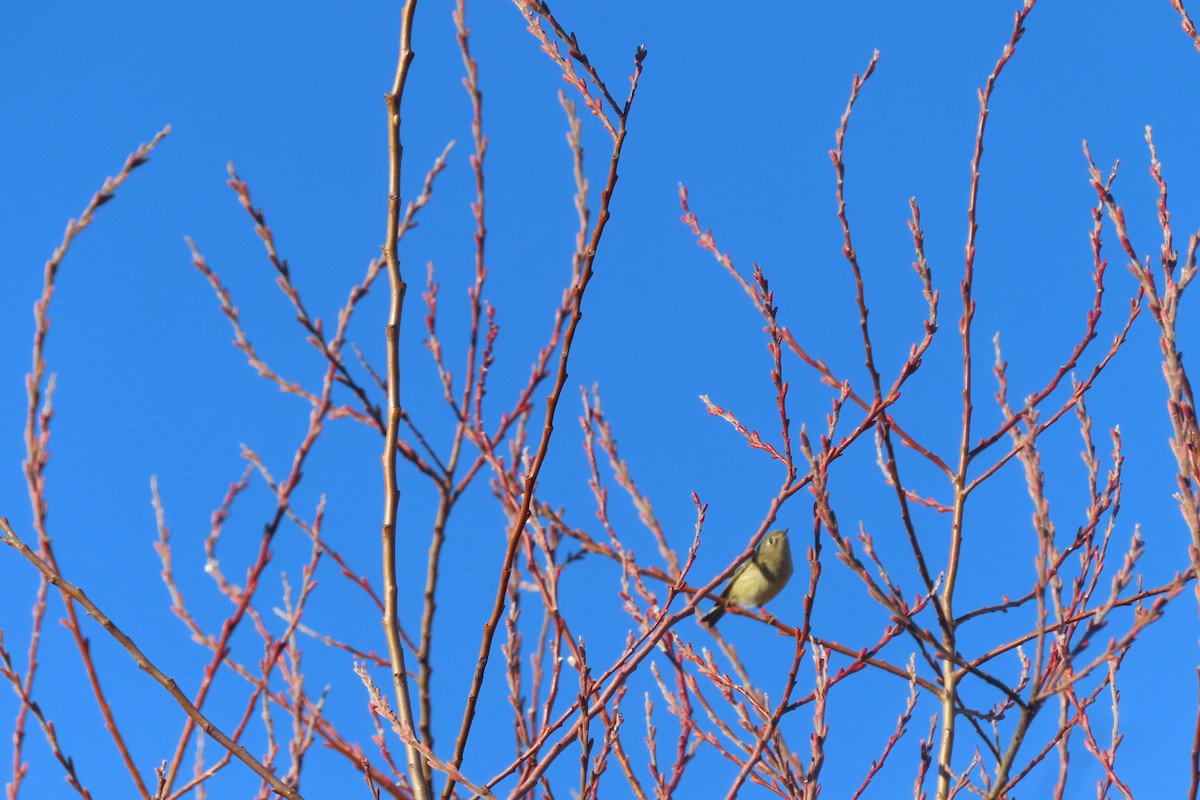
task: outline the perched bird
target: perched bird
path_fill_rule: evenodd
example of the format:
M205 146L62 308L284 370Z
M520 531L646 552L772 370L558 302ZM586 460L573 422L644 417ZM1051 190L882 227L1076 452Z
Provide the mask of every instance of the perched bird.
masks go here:
M785 587L793 573L793 566L786 528L769 532L753 555L736 569L723 590L716 605L700 619L703 624L714 625L724 614L728 605L749 606L761 606L775 597Z

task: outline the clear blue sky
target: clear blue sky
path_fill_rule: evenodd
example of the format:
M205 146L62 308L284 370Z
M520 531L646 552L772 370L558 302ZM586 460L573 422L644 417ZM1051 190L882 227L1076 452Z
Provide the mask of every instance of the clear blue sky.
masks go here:
M323 366L294 323L247 216L223 181L231 159L266 215L308 305L329 324L383 239L386 179L384 95L396 63L398 10L322 4L118 4L72 7L28 3L0 10L0 265L0 466L0 512L32 539L20 461L34 299L63 228L132 150L169 122L174 131L75 244L60 273L47 356L58 381L49 478L50 524L62 567L188 689L208 658L171 615L159 575L148 480L157 475L175 538L177 571L191 600L215 626L226 611L201 569L209 514L242 470L241 442L283 473L305 428L309 408L259 379L230 344L230 330L183 242L189 235L231 288L253 341L278 370L314 386ZM678 184L746 275L755 261L768 273L783 322L838 372L865 386L850 275L841 254L829 153L853 77L879 48L879 69L862 93L847 141L847 194L882 366L894 373L924 319L906 224L909 197L919 198L944 328L896 411L927 443L949 453L959 432L958 322L968 177L981 86L1008 38L1016 2L903 4L881 0L751 6L698 2L559 2L552 6L619 94L639 43L649 48L609 227L598 260L541 490L579 525L595 525L578 430L578 386L598 383L625 457L680 550L692 539L692 490L710 507L694 578L716 574L740 551L783 476L698 401L704 393L765 434L778 435L762 324L747 299L679 222ZM1117 187L1138 249L1156 257L1159 240L1143 127L1151 124L1168 179L1179 247L1200 218L1200 162L1195 157L1200 60L1166 0L1072 4L1042 0L994 95L983 167L977 266L978 429L995 425L990 337L1000 332L1014 400L1040 388L1078 340L1091 299L1090 208L1095 199L1079 144L1086 137L1102 169L1122 159ZM569 270L575 223L558 75L511 4L474 2L467 8L484 96L488 152L488 291L502 329L491 393L496 408L523 381ZM470 113L448 3L423 2L417 13L414 67L405 99L406 197L451 138L459 145L402 257L411 286L404 328L406 406L432 429L448 422L422 338L424 264L433 260L442 286L442 331L457 366L471 265ZM1099 452L1108 457L1107 429L1122 428L1127 478L1114 549L1142 524L1148 587L1187 567L1187 533L1177 512L1156 334L1147 313L1090 400ZM1188 590L1127 660L1120 682L1124 734L1117 769L1139 797L1182 795L1195 716L1196 603ZM449 557L462 565L462 587L441 599L439 743L449 745L493 586L503 521L482 485L452 525ZM354 565L374 576L381 502L377 435L346 422L334 424L304 476L299 507L329 495L327 531ZM1033 573L1032 509L1015 462L973 503L963 575L980 604L1029 588ZM129 792L65 634L49 623L37 695L97 798ZM834 696L825 795L845 797L858 785L905 702L904 683L868 673ZM138 758L148 770L173 749L182 713L95 627L95 653ZM866 441L840 465L832 490L842 526L869 529L884 556L905 557L895 511ZM886 620L828 549L817 632L859 645L872 644ZM1087 505L1076 424L1068 421L1045 439L1049 497L1061 536L1071 537ZM377 616L326 565L310 623L383 651ZM588 648L603 659L624 642L617 569L596 560L580 568L590 590L564 602L592 604ZM3 640L23 668L35 575L10 551L0 553ZM330 712L367 741L363 694L346 657L311 649L309 687L331 684ZM770 692L782 685L791 649L754 624L734 619L727 630ZM788 362L793 422L821 430L831 393L797 362ZM254 546L273 501L260 484L240 505L225 550L230 578L243 576L235 539ZM934 707L926 700L871 797L909 793L917 745ZM423 577L431 493L408 471L401 517L417 538L404 576ZM1135 288L1110 231L1108 298L1096 351L1108 346ZM65 790L40 733L31 729L24 753L34 766L22 797L57 797ZM315 798L362 785L335 756L314 752L304 788ZM478 730L467 773L482 777L511 752L510 730ZM352 337L381 364L384 291L363 306ZM735 774L706 752L680 791L696 797ZM603 129L584 119L589 177L598 192L609 152ZM296 577L308 551L290 529L276 544L277 564ZM654 546L612 488L617 516L646 560ZM812 502L801 494L780 519L806 542ZM1078 750L1073 796L1091 796L1096 763ZM802 709L784 724L793 749L806 752L810 713ZM642 682L626 702L631 747L639 752ZM800 616L801 580L770 606L782 618ZM947 521L926 515L921 532L940 559ZM0 729L7 731L17 707L13 693L0 690ZM227 677L217 684L237 712L246 686ZM415 582L402 600L409 628L420 613ZM1054 779L1047 769L1020 796L1043 796ZM948 487L930 474L917 491L947 499ZM1183 322L1181 350L1200 344L1195 322ZM248 630L237 642L251 662L260 652ZM213 788L248 785L235 766Z

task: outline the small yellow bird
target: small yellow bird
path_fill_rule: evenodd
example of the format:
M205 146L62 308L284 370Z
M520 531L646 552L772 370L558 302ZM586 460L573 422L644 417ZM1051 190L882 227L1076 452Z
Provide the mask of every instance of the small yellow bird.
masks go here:
M761 606L778 595L786 585L793 573L793 564L786 529L778 529L769 533L752 556L735 570L721 594L717 604L700 619L703 624L714 625L724 614L728 605L749 606Z

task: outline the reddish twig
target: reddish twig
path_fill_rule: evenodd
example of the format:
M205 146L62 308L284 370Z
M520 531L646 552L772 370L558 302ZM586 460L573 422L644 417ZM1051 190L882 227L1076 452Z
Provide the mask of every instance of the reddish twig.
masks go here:
M42 294L34 306L35 326L32 353L32 369L25 379L28 400L25 431L26 457L23 466L33 514L33 525L38 537L38 556L56 572L58 568L46 519L48 508L45 489L45 470L50 457L49 445L54 379L52 374L43 394L43 382L46 373L45 344L50 325L49 308L55 290L58 271L75 238L90 226L99 207L109 202L135 169L147 162L152 151L172 131L169 125L128 156L120 171L113 177L106 178L101 188L91 199L78 218L69 220L61 242L45 265ZM149 793L106 699L71 597L63 594L68 626L79 651L93 692L107 728L140 795L148 799ZM21 693L22 697L32 697L49 583L41 579L33 605L33 619L25 673ZM18 710L13 733L13 780L9 790L15 798L25 773L21 758L27 708L23 703Z
M593 273L595 257L606 226L610 218L609 204L617 182L617 169L626 134L626 125L646 52L640 48L635 58L635 69L629 94L620 117L619 129L614 137L611 161L606 184L601 194L601 202L596 223L592 230L586 256L577 280L571 290L572 300L571 316L563 335L557 375L547 400L546 415L538 447L526 471L522 504L510 529L495 600L484 629L477 661L451 763L456 770L460 765L474 718L475 708L487 665L498 621L503 611L507 588L518 544L530 516L537 479L547 454L557 405L566 381L570 350L582 316L582 300ZM448 797L453 785L451 779L442 793L443 800Z
M46 580L83 607L131 656L140 668L161 684L195 723L201 725L206 732L258 774L276 793L291 800L302 800L298 792L282 783L274 774L260 763L243 747L229 737L208 720L177 686L174 680L165 674L146 658L134 642L77 587L62 577L57 569L33 552L10 526L7 519L0 517L0 531L3 535L4 543L14 548L30 563L39 570Z

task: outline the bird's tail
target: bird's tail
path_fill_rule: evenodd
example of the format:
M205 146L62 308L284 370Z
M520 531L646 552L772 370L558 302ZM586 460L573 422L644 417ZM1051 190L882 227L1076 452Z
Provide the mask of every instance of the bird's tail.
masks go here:
M701 623L711 626L716 624L726 611L726 606L722 603L717 603L713 608L701 617Z

